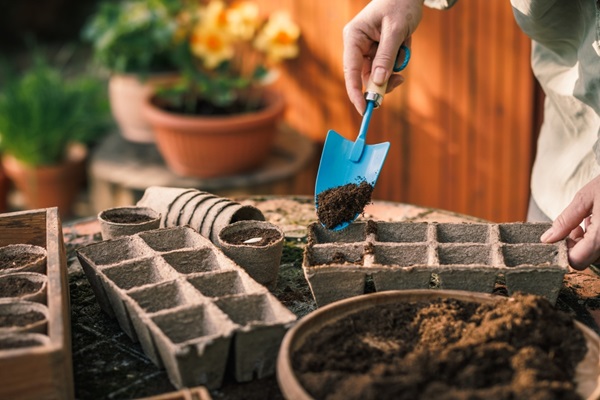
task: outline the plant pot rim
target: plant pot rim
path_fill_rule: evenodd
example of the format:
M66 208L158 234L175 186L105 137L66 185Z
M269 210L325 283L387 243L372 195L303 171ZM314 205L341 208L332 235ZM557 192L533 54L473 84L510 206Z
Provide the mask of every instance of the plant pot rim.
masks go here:
M226 121L229 126L236 125L242 127L247 128L263 124L265 120L270 120L275 117L283 114L285 110L285 101L283 96L279 91L267 89L262 93L266 101L266 107L254 112L243 113L224 116L220 115L213 116L209 115L196 115L180 114L166 111L158 107L152 103L153 96L148 97L142 106L142 110L147 119L157 126L169 126L173 124L195 126L200 119L205 129L218 130Z
M72 164L81 162L88 156L88 148L84 143L74 142L69 144L65 155L65 159L55 164L36 165L32 165L25 163L10 153L4 153L1 157L2 163L5 170L13 170L16 168L21 168L27 170L48 171L61 168L66 164Z
M117 206L119 207L114 207L103 210L98 213L97 218L101 223L106 223L110 225L123 226L128 226L145 225L161 219L161 214L153 208L145 206ZM149 217L151 220L140 222L129 222L125 223L121 222L116 222L110 219L112 214L121 212L135 215L140 215Z

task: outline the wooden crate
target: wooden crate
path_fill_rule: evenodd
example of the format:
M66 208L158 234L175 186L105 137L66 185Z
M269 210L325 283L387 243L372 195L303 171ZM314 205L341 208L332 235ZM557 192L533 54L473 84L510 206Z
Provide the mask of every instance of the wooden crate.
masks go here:
M66 256L61 223L57 207L51 208L0 214L0 246L23 243L44 247L47 251L47 294L48 320L46 336L50 339L46 344L34 347L0 350L0 399L74 399L74 389L71 350L71 339L68 282L66 263Z

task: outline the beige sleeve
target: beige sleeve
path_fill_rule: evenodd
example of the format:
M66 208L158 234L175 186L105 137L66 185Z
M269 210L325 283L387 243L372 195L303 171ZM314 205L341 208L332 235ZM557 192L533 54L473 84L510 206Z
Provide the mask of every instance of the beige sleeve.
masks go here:
M430 8L443 10L451 7L459 0L425 0L424 5Z

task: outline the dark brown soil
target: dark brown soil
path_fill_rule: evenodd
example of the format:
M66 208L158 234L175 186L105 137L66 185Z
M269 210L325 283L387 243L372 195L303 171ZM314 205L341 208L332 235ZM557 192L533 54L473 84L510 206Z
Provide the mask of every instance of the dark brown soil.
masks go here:
M25 295L34 293L38 291L42 286L42 282L36 282L26 278L17 276L7 276L0 280L0 297L19 297Z
M362 213L366 205L370 203L373 190L373 186L365 181L363 181L359 184L352 183L326 190L317 195L317 216L320 222L328 229L332 229L343 223L353 221L358 214Z
M10 342L6 341L0 341L0 350L16 349L23 348L38 346L42 345L43 344L39 342L34 340L15 340Z
M28 311L28 312L16 314L10 314L0 315L0 327L20 327L25 326L42 320L46 317L42 313L35 311Z
M249 246L264 247L276 242L282 238L280 233L276 230L272 229L250 228L248 229L240 230L236 232L230 232L222 236L223 241L224 239L228 244L240 245L244 244ZM251 239L252 241L247 243L243 243ZM252 239L258 240L256 241L252 240Z
M293 356L292 363L303 386L317 399L579 399L573 380L575 368L587 351L585 340L569 315L555 309L542 297L516 294L515 301L502 301L494 305L482 305L445 299L424 303L400 303L372 308L341 319L307 338L306 342Z
M150 216L141 214L135 214L124 212L115 212L113 213L106 214L102 217L107 221L115 223L128 224L137 224L151 221L153 219Z
M0 254L0 270L4 269L8 269L15 268L23 266L34 263L45 256L38 254L34 254L22 252L22 253L6 255L8 254Z

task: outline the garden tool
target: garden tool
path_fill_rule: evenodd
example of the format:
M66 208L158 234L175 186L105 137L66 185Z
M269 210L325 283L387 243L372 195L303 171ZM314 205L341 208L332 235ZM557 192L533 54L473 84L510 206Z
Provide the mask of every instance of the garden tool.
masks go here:
M377 86L369 79L365 92L365 98L367 103L358 135L355 142L348 140L333 130L328 130L322 153L315 186L315 205L318 210L318 195L324 191L353 183L357 185L365 181L374 187L390 147L390 142L368 145L366 143L366 136L373 110L381 105L387 86L387 82L381 86ZM410 49L402 44L399 53L405 52L401 65L394 65L393 72L399 72L405 68L410 58ZM345 228L359 216L358 212L352 220L341 223L331 230L337 231Z

